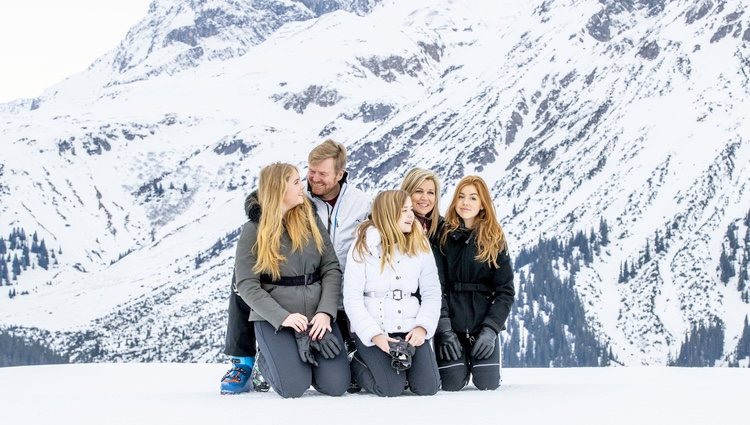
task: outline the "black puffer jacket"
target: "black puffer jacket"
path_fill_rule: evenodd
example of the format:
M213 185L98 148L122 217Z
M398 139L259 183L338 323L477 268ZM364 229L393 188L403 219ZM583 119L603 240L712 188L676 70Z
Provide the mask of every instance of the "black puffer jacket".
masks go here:
M444 301L441 317L449 317L454 331L460 334L476 335L484 326L488 326L498 333L503 330L515 297L512 268L507 249L498 254L497 267L475 261L477 250L474 232L465 228L460 228L450 233L441 251L441 260Z

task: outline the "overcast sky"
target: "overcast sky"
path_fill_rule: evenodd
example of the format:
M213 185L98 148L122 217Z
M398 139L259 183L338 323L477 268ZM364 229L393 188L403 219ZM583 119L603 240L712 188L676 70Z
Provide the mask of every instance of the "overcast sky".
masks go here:
M116 46L125 35L130 27L146 15L151 0L0 0L0 104L18 98L30 98L39 95L43 90L70 75L84 70L97 58Z

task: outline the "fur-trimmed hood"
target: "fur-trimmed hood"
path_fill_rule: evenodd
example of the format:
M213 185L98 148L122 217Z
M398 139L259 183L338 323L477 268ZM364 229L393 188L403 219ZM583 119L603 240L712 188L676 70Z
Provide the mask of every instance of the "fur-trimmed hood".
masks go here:
M244 206L244 210L246 215L249 220L255 223L259 223L262 212L261 206L259 202L257 188L247 196L245 200ZM313 203L311 203L313 210L313 212L317 212L317 206Z
M244 210L246 215L248 219L256 223L259 223L261 214L261 207L258 198L258 192L259 191L255 190L246 197L244 205Z

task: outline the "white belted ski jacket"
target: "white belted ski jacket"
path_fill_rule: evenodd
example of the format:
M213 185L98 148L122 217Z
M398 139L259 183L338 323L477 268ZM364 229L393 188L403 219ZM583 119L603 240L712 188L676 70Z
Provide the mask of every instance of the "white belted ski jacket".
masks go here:
M351 323L351 329L366 346L373 346L372 337L382 333L407 333L417 326L422 326L427 332L426 338L432 338L435 332L440 314L441 302L441 289L434 257L432 251L421 253L413 257L409 257L397 250L392 265L387 265L381 273L380 258L382 251L380 234L373 226L366 231L366 241L371 254L365 253L362 260L354 251L354 243L348 253L343 288L344 307ZM419 290L421 303L415 294Z

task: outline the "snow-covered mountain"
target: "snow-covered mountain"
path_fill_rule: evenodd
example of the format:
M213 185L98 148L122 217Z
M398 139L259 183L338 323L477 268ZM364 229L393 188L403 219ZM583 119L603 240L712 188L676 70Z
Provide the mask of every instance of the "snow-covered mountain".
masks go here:
M80 361L125 360L203 361L221 359L229 280L244 196L254 187L258 168L276 159L303 165L309 148L329 136L349 146L352 181L371 192L395 186L413 165L434 169L443 179L445 205L458 178L476 172L488 180L516 262L519 294L505 340L506 365L689 364L748 365L750 282L750 150L747 96L750 92L750 12L743 1L632 0L626 1L343 1L153 1L147 16L133 27L121 44L83 71L46 90L40 97L0 105L0 236L15 247L0 253L9 272L9 297L0 299L0 325ZM45 270L31 247L33 232L55 256ZM13 280L14 256L21 259Z

